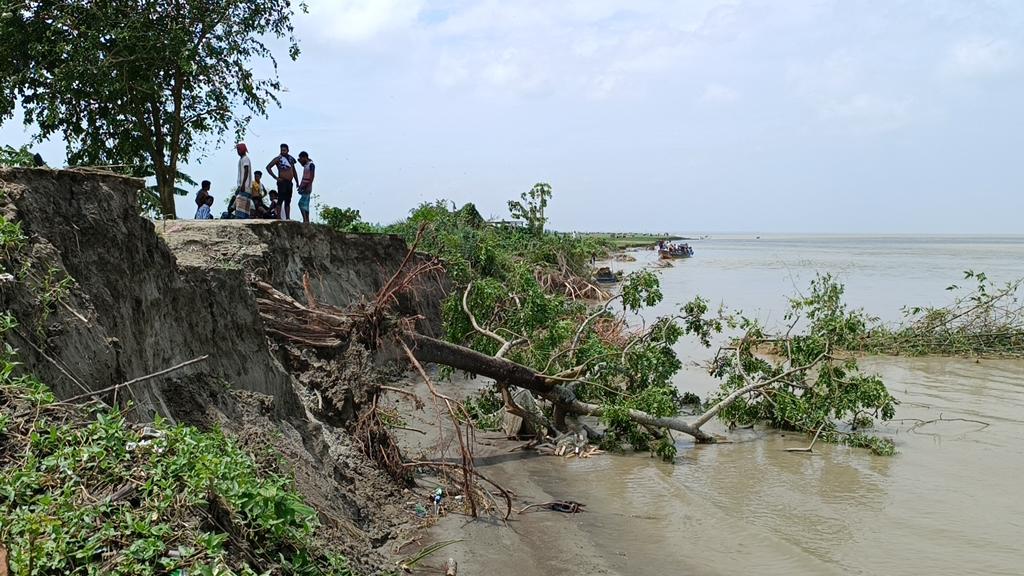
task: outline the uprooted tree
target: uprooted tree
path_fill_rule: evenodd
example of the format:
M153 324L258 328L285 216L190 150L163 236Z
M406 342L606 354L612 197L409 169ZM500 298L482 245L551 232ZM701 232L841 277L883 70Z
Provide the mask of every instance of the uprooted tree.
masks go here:
M672 431L686 434L705 444L718 441L705 427L716 416L731 425L761 422L891 454L892 442L863 434L871 418L891 419L896 402L878 378L860 373L854 358L841 354L846 342L866 329L863 313L848 310L842 302L842 287L828 275L814 281L810 296L792 301L793 327L804 319L806 328L783 339L769 338L755 321L710 313L706 300L696 298L674 314L635 328L626 322L663 299L655 273L641 270L627 277L616 296L601 303L565 287L589 285L587 263L597 241L468 223L462 212L440 202L419 207L406 222L390 226L388 231L403 233L421 249L442 258L454 287L444 306L445 341L418 334L387 310L387 298L377 300L372 309L346 310L290 302L290 310L274 312L275 323L291 314L300 320L274 328L278 335L293 336L305 345L329 347L341 345L347 333L366 333L366 321L375 324L370 331L384 341L398 342L416 359L492 378L505 409L555 437L570 432L586 434L606 447L629 446L671 459L676 451ZM673 379L682 366L673 347L686 336L706 346L727 324L743 335L721 352L710 370L723 381L720 390L705 402L679 391ZM525 408L515 401L517 390L526 390L542 402L540 411ZM576 417L597 416L604 427L598 432ZM544 280L556 275L562 283L546 284ZM769 339L778 347L774 351L766 349ZM684 406L694 413L681 417Z

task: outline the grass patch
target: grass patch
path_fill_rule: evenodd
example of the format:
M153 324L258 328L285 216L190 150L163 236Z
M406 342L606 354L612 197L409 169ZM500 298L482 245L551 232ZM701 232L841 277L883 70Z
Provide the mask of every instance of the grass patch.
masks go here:
M145 427L129 423L120 412L105 408L88 408L58 403L48 388L32 376L17 374L15 352L7 345L0 355L0 541L7 549L14 574L225 575L285 574L292 575L352 575L347 559L317 541L317 511L305 504L288 476L278 470L261 467L252 456L219 431L203 432L188 426L173 426L161 421ZM15 322L6 314L0 327L11 329Z

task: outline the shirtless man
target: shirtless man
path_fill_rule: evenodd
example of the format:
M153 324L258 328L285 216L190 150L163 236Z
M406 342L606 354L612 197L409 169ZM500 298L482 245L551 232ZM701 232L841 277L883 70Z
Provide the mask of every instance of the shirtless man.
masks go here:
M290 205L294 188L299 185L299 177L296 168L296 159L289 154L289 146L283 142L280 147L280 154L270 161L266 168L268 175L276 179L279 204L279 213L282 219L290 220Z

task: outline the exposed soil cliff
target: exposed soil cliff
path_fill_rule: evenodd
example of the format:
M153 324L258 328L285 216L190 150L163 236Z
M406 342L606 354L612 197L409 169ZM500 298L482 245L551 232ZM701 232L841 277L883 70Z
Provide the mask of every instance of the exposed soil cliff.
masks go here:
M372 358L357 348L320 355L279 346L266 338L249 280L256 276L303 302L306 275L317 298L340 307L373 296L398 268L408 250L401 238L377 235L342 235L318 226L276 222L172 222L155 224L137 215L137 180L46 169L0 170L0 209L8 221L19 223L28 241L11 260L10 276L0 282L0 303L18 319L19 329L8 336L28 371L34 372L62 399L111 386L208 354L208 359L164 377L149 379L119 393L118 404L130 397L139 420L162 416L203 427L218 426L253 448L274 447L282 454L299 487L353 558L369 568L380 560L372 551L394 536L401 517L399 487L360 452L349 435L367 387L378 385L387 350ZM437 332L445 280L425 279L398 303L403 314L420 316L419 331Z

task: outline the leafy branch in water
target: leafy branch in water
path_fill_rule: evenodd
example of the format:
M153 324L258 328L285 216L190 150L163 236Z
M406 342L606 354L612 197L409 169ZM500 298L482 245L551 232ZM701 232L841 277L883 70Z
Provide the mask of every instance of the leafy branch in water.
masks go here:
M849 310L843 302L843 286L830 275L819 275L811 284L809 296L791 299L786 319L794 326L804 318L808 324L805 333L770 339L757 322L745 318L733 319L746 333L731 346L721 349L711 368L711 373L724 381L720 389L708 403L721 402L739 391L750 390L716 413L718 417L731 426L744 425L766 422L777 428L802 431L825 440L869 448L877 454L892 454L896 450L891 440L867 435L857 430L871 426L876 418L886 421L893 418L898 401L888 392L880 377L860 372L856 358L841 353L863 337L870 319L861 310ZM756 388L752 383L771 383Z
M904 324L894 328L880 326L873 328L860 341L851 344L851 349L874 353L914 356L929 355L955 355L1024 357L1024 304L1021 300L1020 291L1024 278L998 285L983 272L964 271L964 279L974 282L972 287L950 286L946 289L956 295L952 304L940 307L904 307Z

